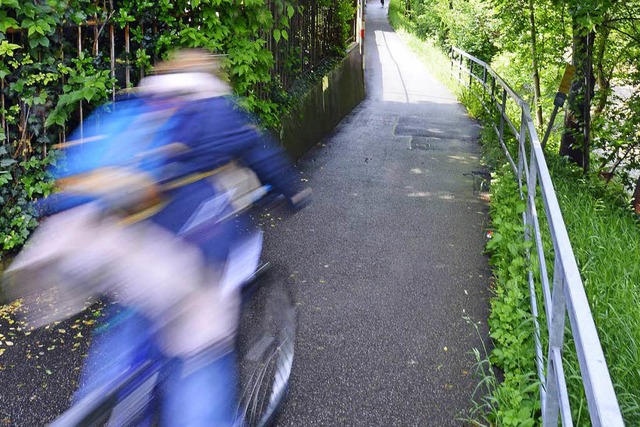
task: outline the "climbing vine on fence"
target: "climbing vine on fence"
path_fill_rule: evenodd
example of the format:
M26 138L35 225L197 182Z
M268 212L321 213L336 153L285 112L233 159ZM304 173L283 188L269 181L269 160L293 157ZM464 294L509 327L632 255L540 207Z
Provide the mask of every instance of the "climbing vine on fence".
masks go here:
M132 86L171 50L177 47L198 47L222 54L232 83L244 106L257 114L268 127L276 128L291 99L287 92L292 76L308 71L327 58L344 51L354 15L353 0L324 1L298 0L102 0L46 0L34 1L0 0L0 252L14 250L20 247L36 223L26 207L35 199L45 196L52 190L44 171L55 158L54 146L96 106L110 100L119 89Z

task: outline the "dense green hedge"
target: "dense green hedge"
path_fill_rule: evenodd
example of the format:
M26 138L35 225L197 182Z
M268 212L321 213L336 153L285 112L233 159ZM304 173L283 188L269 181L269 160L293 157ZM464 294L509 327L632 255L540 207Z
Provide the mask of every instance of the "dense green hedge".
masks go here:
M312 69L318 62L343 53L349 39L355 12L353 0L243 0L65 0L27 1L0 0L0 253L17 249L23 244L36 222L26 208L32 200L46 195L53 189L43 170L55 159L55 150L50 149L94 107L109 100L117 89L132 85L170 50L179 47L200 47L226 55L224 61L234 87L245 107L257 114L268 127L278 129L280 118L293 100L286 90L290 83L288 77ZM295 38L309 43L311 37L315 47L312 52L302 44L292 43ZM315 33L318 21L325 26L320 34ZM309 19L313 13L318 19Z

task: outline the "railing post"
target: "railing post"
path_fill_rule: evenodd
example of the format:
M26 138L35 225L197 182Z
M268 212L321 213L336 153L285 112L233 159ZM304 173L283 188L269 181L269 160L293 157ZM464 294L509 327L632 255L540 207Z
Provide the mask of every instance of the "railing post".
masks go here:
M463 56L464 55L460 54L458 68L458 81L461 81L461 73L463 61Z
M543 404L543 427L558 426L559 402L559 390L557 376L557 370L554 361L554 349L562 350L564 337L566 303L564 289L566 283L560 260L560 255L556 252L554 266L554 276L552 293L551 324L551 328L549 331L549 341L547 361L546 390L546 398Z
M522 182L523 170L525 166L525 153L526 131L526 119L525 108L521 105L521 122L520 131L518 137L518 161L517 174L520 192L522 197Z
M483 91L486 96L486 92L487 74L487 70L486 66L484 67L483 68Z
M537 237L535 235L538 226L537 222L534 218L536 207L535 199L537 192L537 184L538 170L536 160L536 152L533 147L533 143L531 143L530 154L528 168L529 172L527 184L527 218L526 222L529 226L525 228L525 241L530 241ZM537 303L535 299L535 292L534 284L530 282L532 313L534 318L536 353L536 364L538 375L540 381L539 390L543 413L546 400L546 379L544 371L544 360L540 334L539 315L537 311ZM548 302L551 298L546 296L543 284L543 307L545 314L547 329L550 329L550 308ZM545 255L536 243L540 275L546 275ZM533 282L534 266L531 264L529 273L531 282Z
M505 144L503 137L504 133L504 126L506 110L506 103L507 93L506 89L503 88L502 92L501 107L501 113L499 131L499 139L502 144Z
M469 88L471 88L473 81L473 66L474 62L471 60L469 60Z
M496 80L495 76L492 76L491 93L491 97L493 102L495 102L495 94Z
M450 71L452 75L453 73L454 57L455 51L453 47L451 47L450 52L450 64L451 69Z

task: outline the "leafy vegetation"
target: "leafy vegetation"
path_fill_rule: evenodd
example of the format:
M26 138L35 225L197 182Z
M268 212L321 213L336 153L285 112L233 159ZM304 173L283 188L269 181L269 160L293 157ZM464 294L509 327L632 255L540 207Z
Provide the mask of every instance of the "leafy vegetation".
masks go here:
M432 50L458 46L489 62L514 89L531 103L541 133L547 127L553 100L565 62L573 60L582 75L573 87L567 118L554 124L547 160L624 418L627 425L640 425L640 362L639 358L640 316L637 309L640 292L640 268L634 261L638 255L640 231L637 214L639 192L637 188L639 117L637 57L639 42L636 24L640 19L638 2L583 2L563 1L486 1L493 13L478 8L477 15L489 20L483 27L496 30L488 40L495 47L480 50L448 30L445 19L435 19L445 13L463 15L473 1L416 1L394 0L390 7L390 20L395 27L405 29L410 46L428 50L431 57L438 57ZM492 311L490 319L491 336L495 347L488 358L478 353L478 367L482 378L475 397L474 423L493 425L536 425L540 424L539 383L534 364L533 329L526 278L530 267L526 257L521 214L524 208L512 173L492 132L482 134L486 162L492 165L491 199L492 237L487 246L494 272ZM563 355L575 425L590 425L590 420L572 340L568 333ZM492 119L478 107L475 95L456 89L471 115L483 121L488 129ZM589 80L589 62L593 67L592 88L588 91L583 83ZM543 245L550 250L550 236L543 236ZM476 34L475 28L467 27L467 34ZM540 220L545 223L544 213L539 210ZM567 135L575 140L566 146ZM477 40L486 40L482 33Z
M224 63L236 92L241 96L243 106L258 115L266 126L278 130L280 118L296 99L286 91L292 86L289 77L311 70L323 61L344 52L355 16L352 0L314 2L301 0L247 0L240 2L229 0L49 0L32 2L13 0L0 0L0 253L19 249L36 223L28 208L32 201L48 194L52 189L44 172L46 166L55 161L55 144L62 142L67 131L77 126L94 107L111 99L118 90L133 85L171 50L180 47L198 47L225 54ZM308 39L307 30L316 38L326 38L313 53L299 41ZM318 28L301 25L291 26L294 21L323 23L326 27ZM314 13L320 18L310 21L302 18Z
M563 0L494 0L481 2L473 0L398 0L395 7L399 16L403 17L402 25L422 39L431 40L447 51L451 46L455 46L487 62L522 96L530 100L540 132L547 127L553 101L565 63L570 62L578 68L571 89L564 123L555 123L557 134L552 140L553 148L582 167L585 173L591 171L614 177L632 190L637 188L638 176L627 172L638 168L640 153L639 131L640 127L640 73L637 66L637 58L640 51L640 2L612 0L603 1ZM640 214L640 190L635 204Z

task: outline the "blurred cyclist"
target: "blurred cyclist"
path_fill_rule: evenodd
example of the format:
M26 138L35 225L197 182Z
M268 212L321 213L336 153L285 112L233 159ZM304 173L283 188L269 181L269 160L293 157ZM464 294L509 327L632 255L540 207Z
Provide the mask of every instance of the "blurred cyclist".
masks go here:
M156 67L156 74L141 80L137 93L116 103L86 121L79 136L65 145L66 159L64 166L54 170L62 191L43 204L60 213L46 221L34 238L35 243L19 257L13 271L26 271L35 265L54 265L56 274L62 274L73 291L85 287L81 293L106 293L113 301L104 327L97 329L81 378L81 387L74 399L80 399L144 359L162 357L170 360L163 375L160 406L161 425L199 426L228 425L241 422L235 419L236 375L234 348L239 312L239 289L257 268L263 237L245 210L262 184L285 196L295 210L308 202L309 190L301 191L286 154L265 134L260 131L234 101L216 58L201 50L183 50ZM40 284L51 279L51 274L40 272ZM98 284L87 292L90 282Z

